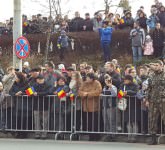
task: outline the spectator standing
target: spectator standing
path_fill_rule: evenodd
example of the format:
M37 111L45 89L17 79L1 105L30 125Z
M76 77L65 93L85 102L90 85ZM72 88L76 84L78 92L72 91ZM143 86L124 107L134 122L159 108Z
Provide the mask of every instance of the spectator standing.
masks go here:
M85 16L85 20L83 22L83 31L93 31L93 22L90 18L90 14L88 13L86 13Z
M68 106L68 100L66 96L68 92L69 94L69 87L70 86L66 85L66 81L63 77L59 77L57 80L57 86L53 88L53 92L52 93L54 94L52 95L57 95L59 91L64 91L64 92L66 95L61 98L57 96L56 96L54 102L53 100L52 108L51 125L51 129L55 130L56 131L66 131L67 129L66 130L67 124L67 119L71 119L72 118L67 118L68 111L67 113L67 111L70 106Z
M100 110L100 99L99 97L102 91L102 88L100 82L95 79L95 75L93 73L89 73L88 75L87 73L87 78L85 82L83 82L83 83L79 90L79 95L81 96L82 104L82 113L83 127L83 131L87 131L94 132L99 130L98 127L98 117ZM90 134L89 136L89 140L94 140L94 141L99 139L99 138L98 134Z
M1 113L2 118L1 120L2 122L2 129L6 129L6 128L8 129L15 128L15 123L12 124L11 121L14 116L14 113L10 113L13 111L14 103L9 96L9 92L13 85L15 81L16 76L15 74L15 70L12 66L7 68L7 75L4 76L2 80L2 83L4 84L0 84L0 90L2 90L0 96L1 94L0 99L0 104L2 104L2 112L1 110L2 114Z
M142 12L139 14L139 18L136 20L139 22L139 26L142 28L146 31L147 31L147 23L146 25L147 18L144 12Z
M158 14L159 20L161 27L165 28L165 7L163 6L161 6L160 9L160 13Z
M93 30L94 32L98 32L98 29L102 27L102 21L103 23L102 14L100 13L96 13L94 14L93 25Z
M156 27L152 34L153 42L154 52L154 56L157 57L162 57L163 53L163 51L164 43L163 45L165 38L163 31L161 29L160 23L158 23L157 22Z
M144 44L145 38L145 34L144 29L143 29L139 26L139 22L135 22L134 25L134 29L131 30L130 35L132 41L132 45L133 59L133 64L136 65L136 63L141 61L142 59L142 47Z
M76 128L79 132L81 125L81 100L79 96L78 95L79 88L81 87L83 81L82 80L81 74L77 71L75 71L72 75L72 76L71 80L69 84L70 92L72 94L74 94L74 103L76 106Z
M132 13L129 11L128 10L125 14L125 19L124 23L126 28L130 29L133 28L134 23L134 19L132 17Z
M60 61L63 61L64 59L64 52L65 54L67 50L69 45L69 40L68 36L67 36L65 31L63 30L62 29L60 36L58 37L57 44L57 48L58 46L60 56L58 57L60 57Z
M117 113L116 107L116 103L117 89L112 83L112 78L107 73L104 77L105 81L105 85L103 89L103 102L102 107L103 105L102 112L104 123L104 132L116 132L117 127L116 122L117 122L116 117L116 111ZM111 135L110 140L113 140L113 138Z
M85 68L87 67L87 63L85 62L86 63L81 63L80 66L80 73L83 81L87 80L86 79L86 72Z
M124 115L124 120L127 126L127 132L129 133L128 138L128 142L134 142L132 143L136 142L136 140L135 135L131 134L132 133L138 133L138 121L140 121L140 101L137 100L135 96L136 96L137 92L138 89L136 84L134 83L133 82L133 77L129 75L126 75L124 79L123 85L122 85L120 89L124 92L124 95L127 100L127 107L125 111L123 111Z
M27 62L24 62L22 72L26 74L27 78L29 76L30 68L29 62L25 61Z
M28 128L32 128L32 124L28 124L29 122L27 122L29 119L27 114L28 110L27 111L28 107L28 99L24 99L20 96L25 95L25 90L29 88L28 84L25 77L24 76L21 72L15 72L16 76L15 81L12 87L9 92L10 95L13 96L13 100L16 101L15 111L17 112L12 112L15 114L14 119L18 119L16 120L17 124L17 130L26 130L27 128L27 123L28 125ZM18 133L17 137L20 138L25 138L27 136L26 132L18 132Z
M107 62L105 65L105 72L111 76L112 80L112 84L118 88L119 88L121 83L121 79L120 74L115 71L116 68L115 67L114 63L110 62Z
M156 25L157 22L158 24L159 20L159 19L157 15L158 11L155 5L152 5L151 8L151 17L150 15L149 19L147 19L146 23L151 31L155 29Z
M154 52L153 44L153 40L152 40L150 35L147 35L145 39L145 41L143 49L144 50L143 55L147 57L148 59L148 56L152 56Z
M83 23L84 19L80 17L80 13L79 12L75 12L75 18L71 20L70 24L69 25L69 31L72 32L78 32L82 31L83 27Z
M55 70L55 67L53 63L51 62L46 62L45 65L46 72L43 73L44 78L45 76L45 81L50 85L52 89L56 86L57 81L57 77L58 79L61 75L62 77L62 75L59 71Z
M103 50L104 56L104 60L105 62L110 61L111 55L110 45L112 36L113 29L112 27L108 27L108 23L109 23L108 21L104 21L103 23L103 27L101 28L99 28L99 32L101 41L101 45Z
M34 90L35 90L34 95L34 102L33 100L34 106L34 112L33 110L34 116L34 129L36 130L35 134L35 138L37 139L39 138L46 139L47 137L47 132L46 132L48 129L48 118L49 120L48 110L50 106L48 106L48 97L44 97L48 95L49 95L51 87L50 89L50 87L45 81L44 77L41 75L40 75L36 78L36 82L33 86ZM41 130L44 130L44 132L40 133Z

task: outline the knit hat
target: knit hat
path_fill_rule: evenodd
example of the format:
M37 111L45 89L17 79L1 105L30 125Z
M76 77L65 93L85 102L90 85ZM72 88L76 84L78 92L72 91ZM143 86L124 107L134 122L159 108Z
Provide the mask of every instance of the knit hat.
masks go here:
M66 35L66 33L63 29L61 32L61 35Z
M59 70L65 69L65 68L64 64L59 64L58 67Z
M24 64L22 65L29 67L29 62L24 62Z

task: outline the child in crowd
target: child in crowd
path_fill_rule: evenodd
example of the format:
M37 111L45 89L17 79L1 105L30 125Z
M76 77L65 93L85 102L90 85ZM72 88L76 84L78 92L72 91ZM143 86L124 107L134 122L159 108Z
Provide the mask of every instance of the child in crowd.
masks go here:
M67 36L65 31L63 30L62 29L60 36L58 37L57 44L57 48L58 46L60 56L59 56L61 61L65 60L64 59L64 54L69 46L69 40L68 36Z
M153 46L153 42L150 35L147 35L145 40L144 49L144 53L143 53L145 57L146 55L146 59L147 58L152 55L153 55L154 50Z

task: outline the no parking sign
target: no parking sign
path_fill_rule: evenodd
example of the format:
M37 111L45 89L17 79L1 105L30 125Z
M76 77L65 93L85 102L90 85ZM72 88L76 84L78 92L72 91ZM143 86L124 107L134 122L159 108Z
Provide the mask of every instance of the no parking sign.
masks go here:
M30 45L28 41L25 37L22 36L20 37L16 40L15 46L14 44L14 49L17 56L18 57L21 59L24 59L28 57L30 53Z

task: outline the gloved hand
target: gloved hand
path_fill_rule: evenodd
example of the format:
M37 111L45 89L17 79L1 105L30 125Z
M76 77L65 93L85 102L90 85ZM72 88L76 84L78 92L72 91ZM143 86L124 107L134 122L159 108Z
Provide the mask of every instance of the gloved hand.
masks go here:
M61 49L61 45L59 44L57 44L58 49Z

